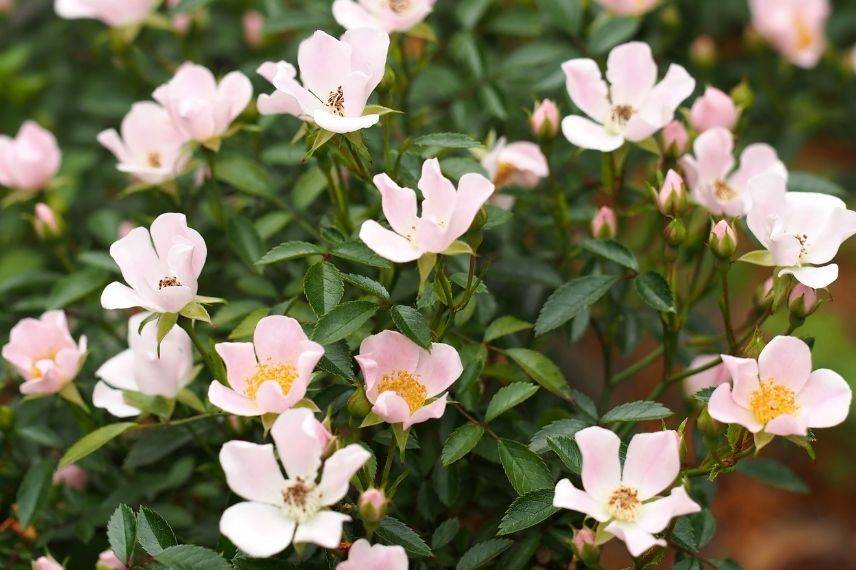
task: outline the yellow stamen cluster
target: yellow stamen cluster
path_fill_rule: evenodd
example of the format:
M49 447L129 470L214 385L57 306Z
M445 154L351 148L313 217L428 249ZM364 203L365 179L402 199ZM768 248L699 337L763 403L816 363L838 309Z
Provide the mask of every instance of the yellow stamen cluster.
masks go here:
M389 0L389 6L391 10L395 13L399 15L403 14L409 9L411 4L410 0Z
M502 187L517 173L518 169L512 164L506 162L502 162L498 164L496 173L493 181L496 187Z
M798 408L794 392L789 388L770 379L761 381L759 388L753 392L750 398L750 407L758 422L764 424L783 414L794 414Z
M636 519L641 502L638 498L638 491L631 487L620 485L612 494L609 499L607 505L607 509L611 517L618 521L627 522L631 522Z
M161 158L160 153L156 152L157 151L153 151L148 153L147 158L148 165L153 168L162 168L162 162Z
M245 396L251 399L255 399L258 389L264 382L273 381L277 383L281 388L284 395L288 394L293 384L297 377L297 372L294 366L289 363L283 363L271 364L261 363L257 365L256 371L251 377L246 380L246 387L244 391Z
M418 376L414 375L409 372L399 370L390 374L384 375L378 385L378 394L388 391L394 392L404 399L408 405L411 413L423 406L427 398L427 390L421 382Z
M717 199L721 201L727 201L732 200L737 197L737 193L729 184L719 178L714 184L714 193Z
M794 19L794 26L796 30L796 47L798 51L803 51L810 48L814 41L814 36L810 28L806 24L804 20L801 16L797 15Z

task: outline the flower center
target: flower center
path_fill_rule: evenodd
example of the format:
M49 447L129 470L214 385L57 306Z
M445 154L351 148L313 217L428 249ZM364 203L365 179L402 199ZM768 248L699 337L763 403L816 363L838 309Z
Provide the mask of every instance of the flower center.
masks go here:
M411 4L411 0L389 0L388 4L391 11L398 15L401 15L405 13L409 10Z
M609 120L607 127L610 131L617 133L621 132L626 126L635 112L634 108L629 105L614 105L611 110Z
M34 359L30 372L31 378L42 378L44 375L46 370L50 368L55 362L58 350L54 349Z
M611 495L607 504L607 510L613 519L623 522L631 522L636 519L641 502L638 498L638 490L621 484Z
M807 246L808 236L805 234L800 234L798 235L794 235L794 238L799 242L800 246L800 250L799 257L801 261L803 257L807 254Z
M301 523L313 517L322 508L320 494L315 488L313 484L298 478L295 480L290 480L286 482L286 486L282 489L283 504L282 508L287 517L299 523Z
M161 290L167 287L177 287L182 285L178 278L174 276L169 276L163 278L159 280L158 285L158 289Z
M722 179L717 179L714 183L713 191L716 198L721 201L729 201L735 199L738 195L734 189Z
M407 402L411 414L423 405L427 398L427 390L421 382L419 376L400 370L383 376L378 386L378 394L388 391L394 392Z
M162 162L161 158L160 153L156 152L157 151L153 151L148 153L147 158L148 165L153 168L162 168Z
M259 386L268 381L274 381L279 385L284 395L288 394L293 384L297 377L297 372L294 366L289 363L279 363L275 364L259 363L254 374L246 380L246 386L244 390L245 397L255 400Z
M764 424L783 414L794 414L798 408L793 390L770 379L761 381L759 388L753 392L750 398L750 407L757 420Z
M798 51L803 51L810 48L814 41L814 35L809 27L801 15L797 14L794 17L794 25L796 33L796 47Z
M501 187L510 182L518 170L514 165L506 162L500 162L493 180L496 187Z
M344 95L342 86L338 86L336 90L331 90L326 101L326 105L330 111L332 113L342 117L344 116Z

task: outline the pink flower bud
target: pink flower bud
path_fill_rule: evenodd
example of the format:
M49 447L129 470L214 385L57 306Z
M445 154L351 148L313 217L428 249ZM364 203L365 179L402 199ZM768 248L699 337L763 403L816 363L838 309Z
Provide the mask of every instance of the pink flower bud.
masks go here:
M678 155L682 154L686 151L688 144L689 136L683 124L677 120L673 120L664 127L662 134L664 146L668 152Z
M667 174L664 182L657 196L657 204L659 211L665 215L676 216L683 212L687 205L687 198L683 180L679 174L674 170L670 169Z
M363 519L368 522L379 522L383 517L386 511L388 501L383 491L375 488L369 488L362 493L358 501L358 505L360 514Z
M128 235L136 226L135 224L127 220L120 222L117 231L117 239L120 239Z
M99 554L99 558L96 564L96 570L127 570L127 568L118 558L114 551L110 550L105 550Z
M560 123L559 109L555 102L550 99L545 99L536 105L530 118L530 126L533 133L536 137L543 138L551 138L556 136L558 132Z
M11 11L14 7L14 0L0 0L0 13L7 13Z
M754 304L758 309L763 310L769 308L773 301L773 294L774 280L771 276L762 284L756 290L753 300Z
M716 61L717 53L716 45L712 37L708 35L701 35L692 42L690 49L690 54L691 58L697 65L704 66L711 65Z
M724 220L720 220L714 224L709 237L709 245L714 254L719 258L723 260L730 259L736 250L737 246L737 236L730 224Z
M53 210L46 204L41 202L36 204L34 211L34 228L38 236L43 239L48 239L57 237L60 233L60 224Z
M598 567L597 561L599 554L597 546L595 533L589 527L583 527L576 531L572 540L573 549L577 557L583 561L587 567Z
M34 192L45 187L55 175L59 168L61 160L61 153L54 135L32 121L27 121L22 126L14 139L0 134L0 185L20 191Z
M573 539L573 543L575 548L580 551L587 545L595 545L595 536L593 531L587 527L583 527L575 532Z
M46 556L42 556L32 562L32 570L63 570L63 566L51 557Z
M617 222L615 214L613 210L607 206L603 206L596 213L591 223L591 227L592 235L597 238L614 238L617 234Z
M815 312L819 306L818 299L818 295L816 290L806 286L801 283L797 283L792 289L788 299L788 306L791 314L799 318L804 318Z
M86 486L88 482L88 474L86 470L74 464L72 464L65 467L61 468L54 472L52 480L55 485L62 485L77 490L83 490Z
M729 95L713 87L708 87L703 95L696 100L691 109L691 123L697 131L702 132L715 127L720 127L730 130L734 128L740 112Z
M263 31L265 23L264 17L258 10L249 10L243 16L242 21L244 38L247 45L254 48L259 46L262 42L263 38Z

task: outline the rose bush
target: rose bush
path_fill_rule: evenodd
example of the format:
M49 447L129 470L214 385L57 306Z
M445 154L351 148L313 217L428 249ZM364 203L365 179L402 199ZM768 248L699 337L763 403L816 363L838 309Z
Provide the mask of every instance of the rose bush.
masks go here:
M847 419L853 393L842 373L812 364L816 340L801 328L818 312L834 312L848 256L838 251L856 231L856 217L837 182L795 168L793 155L816 132L852 139L854 79L849 41L856 39L856 11L843 2L496 0L259 0L30 0L0 4L0 278L3 381L0 415L1 560L7 568L377 568L609 568L608 547L635 568L740 568L734 559L703 554L717 524L712 511L720 479L763 460L762 479L773 484L800 482L788 466L766 457L774 448L809 463L815 442Z

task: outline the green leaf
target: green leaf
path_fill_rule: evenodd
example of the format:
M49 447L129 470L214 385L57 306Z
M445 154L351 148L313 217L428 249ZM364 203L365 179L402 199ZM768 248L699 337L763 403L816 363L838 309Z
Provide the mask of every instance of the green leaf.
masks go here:
M421 312L411 306L395 305L389 312L393 322L398 330L417 344L423 348L429 349L432 343L432 335L428 324Z
M465 242L460 240L455 240L447 249L442 252L442 255L448 256L469 255L475 255L475 254L472 248L469 244Z
M146 553L152 556L156 556L166 549L177 544L177 540L173 531L169 525L159 514L148 508L143 506L140 509L137 515L137 541Z
M630 421L635 422L661 419L673 415L673 412L658 402L652 401L635 401L619 405L606 412L601 419L603 423L626 422Z
M165 549L155 556L156 560L171 570L197 570L201 569L210 570L231 570L231 566L224 558L214 551L200 546L192 545L175 545Z
M253 336L255 328L259 321L270 313L270 309L266 307L261 307L254 310L244 317L232 331L228 336L229 340L238 340L250 338Z
M787 466L775 460L762 458L756 459L746 459L737 463L736 470L748 476L761 481L767 484L781 489L798 493L807 493L810 489L808 485L795 473Z
M492 398L488 406L485 416L485 421L489 422L509 410L527 400L537 392L539 386L525 382L514 382L497 391Z
M334 247L330 253L334 256L352 262L382 269L391 267L390 263L376 254L361 242L353 241L348 241L340 244Z
M35 518L51 486L53 473L55 469L55 460L44 458L32 464L24 476L18 488L16 496L17 509L15 515L22 528L27 528Z
M134 442L125 458L123 465L124 469L131 470L152 464L162 459L188 443L192 438L189 432L178 427L166 426L152 429L148 429L141 432Z
M571 391L564 376L556 364L547 357L540 353L532 350L521 348L513 348L504 352L535 381L550 392L565 400L571 399Z
M558 457L569 471L577 476L581 474L582 459L580 451L574 439L568 436L546 436L547 445Z
M433 556L433 552L419 535L412 529L404 523L393 517L387 516L380 523L376 533L378 537L383 542L387 544L396 544L402 546L409 555L416 557L428 557Z
M584 240L581 245L583 249L610 261L636 272L639 270L637 259L632 252L619 242L609 239L589 239Z
M538 454L543 453L549 448L548 443L548 438L555 436L563 436L572 437L577 432L587 427L592 424L573 418L568 418L554 421L538 430L532 437L529 445L529 449Z
M777 265L772 258L772 254L767 250L755 250L742 255L737 261L765 267L773 267Z
M157 325L157 332L158 354L160 350L160 345L163 340L176 324L178 320L179 314L177 313L161 313L158 318Z
M350 273L346 274L340 274L344 281L369 294L373 295L383 300L388 301L390 297L388 290L380 283L368 277L357 274Z
M416 146L463 149L475 148L481 146L479 142L473 139L468 135L460 133L441 132L443 133L433 133L416 138L412 143Z
M796 192L808 192L828 194L842 198L847 198L847 191L841 186L829 180L808 172L792 171L788 173L787 187L789 191Z
M228 229L228 238L233 250L237 253L246 264L252 267L255 263L264 253L264 244L256 229L255 225L248 219L242 216L234 216L229 220Z
M107 282L107 273L101 270L85 269L63 277L56 281L45 303L45 307L50 310L65 308L104 288Z
M539 0L538 4L541 8L541 12L547 16L550 24L564 31L572 36L577 36L580 32L585 10L584 9L582 0Z
M213 174L214 178L231 186L237 190L248 195L266 198L275 198L274 184L268 171L260 164L243 156L231 155L218 155L213 166Z
M698 401L707 404L716 388L717 387L708 387L700 390L693 394L693 398Z
M211 320L210 316L204 305L195 301L188 304L180 311L180 315L192 320L198 320L210 324Z
M484 335L484 342L489 343L499 338L525 330L531 329L533 326L532 324L521 320L513 316L502 316L490 323L486 329Z
M552 489L554 484L551 474L543 460L521 443L501 438L497 445L500 460L504 470L512 486L519 495L523 495L532 491L540 489Z
M451 542L460 530L460 524L457 518L452 517L440 524L435 530L431 539L431 547L433 550L437 550L445 546Z
M625 42L634 36L639 27L639 19L627 17L614 17L605 12L592 23L589 31L587 43L589 53L593 55L603 54L619 44Z
M498 535L506 535L529 528L542 522L560 510L552 505L555 493L553 489L539 489L516 498L506 511L499 525Z
M320 167L314 167L308 169L298 178L293 187L292 192L292 200L295 206L299 210L303 210L312 204L328 185L327 179Z
M107 535L110 547L118 558L123 564L127 565L133 555L136 539L136 518L134 512L128 505L120 504L115 510L109 520L107 526Z
M120 422L107 425L95 430L84 436L72 445L63 456L59 464L59 468L67 466L80 460L99 449L115 437L136 426L135 422Z
M649 271L635 279L635 283L636 291L645 303L658 311L665 312L675 312L675 301L670 287L668 283L659 273L653 271Z
M354 377L353 366L353 360L350 351L346 342L341 341L336 343L330 344L324 347L324 355L319 362L318 367L323 370L332 374L338 375L349 380Z
M514 542L507 539L491 539L477 544L472 547L461 557L456 566L456 570L475 570L483 567L494 558L509 548Z
M474 423L467 423L454 430L446 440L441 453L441 461L444 466L448 466L462 458L470 452L479 442L483 436L484 430L482 426Z
M611 275L587 275L572 280L559 288L551 295L543 306L535 325L535 334L540 335L559 327L596 302L616 283L619 277Z
M309 303L316 315L321 316L327 313L341 301L344 293L344 284L339 271L333 264L323 261L310 267L305 275L303 284L304 292Z
M345 338L357 330L378 311L378 304L370 301L351 301L340 304L319 319L316 324L312 336L313 340L324 345L331 344Z
M153 414L163 419L168 419L174 410L174 400L165 398L161 396L151 395L136 391L123 391L123 399L125 403L140 410L145 413Z
M283 243L273 248L260 259L256 263L260 265L270 264L313 255L318 255L323 254L325 250L321 246L307 242L297 241L292 241Z

